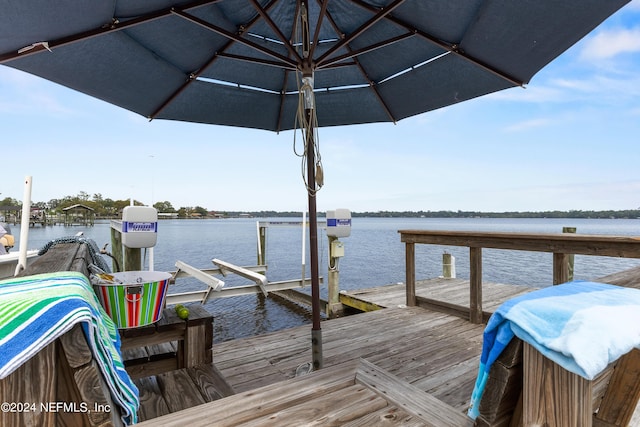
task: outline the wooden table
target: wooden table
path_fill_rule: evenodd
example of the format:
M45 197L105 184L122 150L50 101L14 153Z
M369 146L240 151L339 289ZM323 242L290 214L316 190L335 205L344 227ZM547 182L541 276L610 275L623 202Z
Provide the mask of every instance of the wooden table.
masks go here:
M163 311L162 318L156 323L146 326L120 330L121 340L121 349L127 371L132 378L140 378L183 368L189 368L212 362L213 324L213 316L199 304L187 306L189 310L189 318L185 320L179 318L173 308L168 308Z

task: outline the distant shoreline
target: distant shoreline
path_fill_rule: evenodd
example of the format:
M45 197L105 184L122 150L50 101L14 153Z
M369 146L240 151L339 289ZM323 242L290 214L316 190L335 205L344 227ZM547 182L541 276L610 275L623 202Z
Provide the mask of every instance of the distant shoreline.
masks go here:
M576 219L580 218L587 219L640 219L640 209L636 210L623 210L615 211L611 210L603 211L582 211L578 210L566 211L551 211L533 212L529 211L519 212L487 212L465 211L388 211L366 212L351 212L351 217L408 218L559 218ZM218 218L232 218L245 217L257 218L280 217L301 217L303 212L287 211L283 212L271 211L218 211ZM318 217L325 217L325 212L318 212Z

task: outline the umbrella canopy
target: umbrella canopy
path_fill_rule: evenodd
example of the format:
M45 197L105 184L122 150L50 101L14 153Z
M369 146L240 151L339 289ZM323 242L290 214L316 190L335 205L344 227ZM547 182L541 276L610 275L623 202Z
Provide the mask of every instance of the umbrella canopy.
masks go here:
M162 0L102 0L98 2L87 0L4 0L0 20L0 63L32 73L148 117L282 131L294 128L298 106L298 72L313 73L318 126L330 126L375 122L391 122L507 88L527 84L534 74L628 2L624 0L323 0L210 0L196 1Z
M167 0L0 0L0 63L23 70L135 112L151 119L165 119L279 131L303 128L309 196L310 246L313 312L312 344L314 368L322 368L319 310L317 231L315 194L317 190L314 139L316 127L379 122L391 122L515 86L525 86L533 75L625 4L627 0L207 0L191 1Z

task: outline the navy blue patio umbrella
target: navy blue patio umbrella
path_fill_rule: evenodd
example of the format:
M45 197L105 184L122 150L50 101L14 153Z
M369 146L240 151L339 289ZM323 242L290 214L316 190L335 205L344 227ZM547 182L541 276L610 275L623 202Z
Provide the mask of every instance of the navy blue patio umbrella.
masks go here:
M153 119L165 119L281 131L300 128L304 134L309 200L311 269L313 312L312 342L314 368L322 368L316 211L317 167L313 138L318 127L379 122L391 122L501 90L527 84L532 76L629 1L623 0L161 0L0 0L0 63L36 75Z

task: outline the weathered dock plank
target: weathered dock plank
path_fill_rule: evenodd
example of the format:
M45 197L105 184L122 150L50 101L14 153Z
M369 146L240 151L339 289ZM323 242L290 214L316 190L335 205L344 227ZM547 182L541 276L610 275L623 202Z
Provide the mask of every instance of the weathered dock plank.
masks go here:
M325 368L359 358L367 359L401 379L430 394L462 412L466 410L477 373L484 325L474 325L463 319L450 315L395 303L405 298L405 286L400 284L354 292L369 301L392 308L335 319L323 322L323 346ZM310 334L307 326L250 338L213 345L213 361L236 390L247 391L266 384L270 381L293 377L297 366L310 360ZM433 279L420 282L417 294L465 305L469 303L469 281L461 279ZM535 289L530 287L488 283L483 283L483 307L490 309L515 296ZM638 283L625 274L612 278L632 283ZM265 377L257 378L263 371L267 373Z
M416 295L422 297L462 306L469 307L470 299L470 284L468 279L448 278L433 278L416 282ZM358 303L350 300L360 300L363 306L368 305L386 308L402 306L406 304L406 287L404 283L399 283L364 289L341 292L341 303L359 309ZM493 311L504 301L535 289L529 286L494 283L483 283L483 307L485 311Z
M420 427L424 426L424 422L418 419L414 416L394 405L390 405L378 411L370 413L356 420L342 424L341 427L387 427L391 426L398 427Z
M134 382L140 392L140 405L138 411L139 420L144 420L156 418L171 412L165 400L159 387L155 376L137 378Z
M372 361L404 381L415 384L424 391L432 391L422 387L420 380L425 375L447 375L450 366L456 366L456 379L465 379L465 385L475 381L481 347L483 325L475 325L456 317L415 307L386 309L323 322L323 347L325 368L362 358ZM300 364L311 360L309 328L305 326L281 332L276 332L253 338L214 344L213 349L213 361L236 391L243 392L265 385L263 369L253 369L255 363L266 369L267 377L277 379L271 374L275 370L280 378L292 378ZM459 391L447 380L428 383L441 396L444 402L462 411L469 401L471 389L465 390L465 397L461 399ZM245 352L252 347L254 351L247 360L240 357L239 347ZM252 372L253 375L238 376L238 372ZM279 343L273 347L268 343Z

